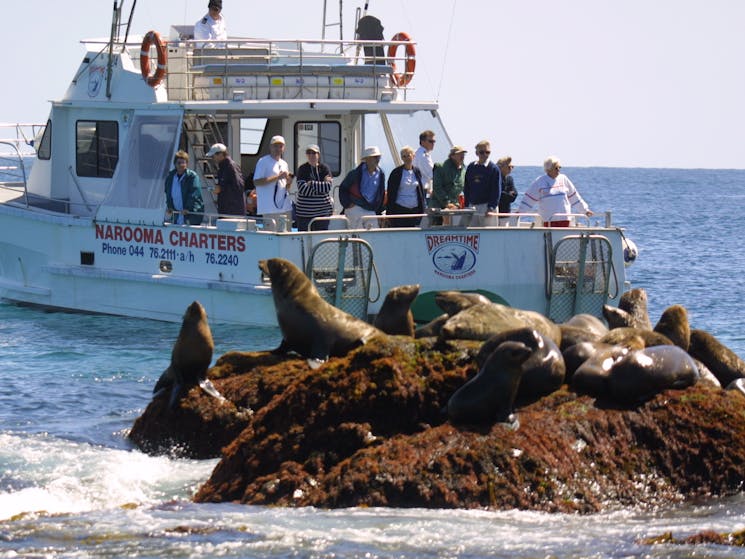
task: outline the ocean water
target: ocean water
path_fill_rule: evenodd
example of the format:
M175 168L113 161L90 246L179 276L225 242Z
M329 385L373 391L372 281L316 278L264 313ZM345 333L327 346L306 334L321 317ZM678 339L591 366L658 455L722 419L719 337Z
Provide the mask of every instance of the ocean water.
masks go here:
M166 365L180 325L114 317L48 312L0 303L0 557L146 557L457 558L502 557L508 558L745 557L745 550L715 546L643 546L638 539L670 531L678 538L703 530L730 531L745 529L745 495L701 501L651 510L620 509L589 516L548 514L520 511L389 509L366 508L337 510L268 508L233 505L195 505L189 497L209 475L217 460L199 461L146 456L128 445L126 431L147 405L155 382ZM633 285L647 289L653 323L667 306L678 303L687 307L692 325L709 331L745 357L745 326L743 318L745 255L740 245L741 216L745 215L745 171L581 168L564 168L594 211L612 210L613 219L639 247L639 257L628 272ZM270 349L278 344L279 330L213 325L217 356L228 350ZM539 171L536 167L515 170L517 189L522 192Z

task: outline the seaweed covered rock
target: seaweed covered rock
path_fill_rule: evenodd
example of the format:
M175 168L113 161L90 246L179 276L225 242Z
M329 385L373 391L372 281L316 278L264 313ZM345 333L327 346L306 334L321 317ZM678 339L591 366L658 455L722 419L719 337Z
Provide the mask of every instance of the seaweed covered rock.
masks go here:
M516 410L520 427L503 425L452 425L444 411L452 394L477 373L476 358L481 342L390 337L373 341L312 371L303 359L280 357L266 352L225 354L209 372L209 378L229 401L221 403L194 387L171 413L159 399L152 402L131 432L142 448L165 450L167 441L178 441L185 456L214 456L222 449L222 459L194 498L200 502L235 502L266 505L336 507L361 506L491 508L590 513L618 506L671 503L695 496L726 495L741 491L745 458L745 398L741 392L699 384L685 389L664 391L638 406L628 406L571 392L566 386Z

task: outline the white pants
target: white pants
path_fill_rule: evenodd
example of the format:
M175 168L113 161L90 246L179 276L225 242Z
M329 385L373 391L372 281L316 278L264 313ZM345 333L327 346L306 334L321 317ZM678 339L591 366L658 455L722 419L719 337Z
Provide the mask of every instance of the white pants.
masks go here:
M371 210L367 210L355 205L354 205L344 210L345 215L349 221L349 225L351 229L358 229L365 228L369 229L374 228L379 228L378 220L362 220L362 216L376 216L375 212Z

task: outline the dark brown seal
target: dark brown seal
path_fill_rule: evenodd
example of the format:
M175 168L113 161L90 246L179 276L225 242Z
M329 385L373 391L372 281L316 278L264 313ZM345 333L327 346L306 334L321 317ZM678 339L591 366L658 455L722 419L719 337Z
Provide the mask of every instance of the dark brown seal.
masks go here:
M681 389L696 384L700 377L699 371L692 357L680 347L673 345L664 345L631 351L612 365L608 382L611 397L619 403L629 405L640 403L667 389Z
M205 381L208 369L213 356L214 344L205 309L199 302L194 301L187 309L184 315L181 328L172 350L170 366L163 372L153 389L155 398L171 388L169 407L174 408L184 389Z
M413 315L410 308L412 303L419 293L419 284L413 285L405 285L392 288L387 294L383 304L374 321L374 326L387 334L394 335L401 335L414 336L415 330Z
M324 361L330 356L342 356L375 336L384 335L382 331L369 324L346 313L323 300L307 276L290 261L280 258L273 258L259 261L259 268L270 278L278 323L283 336L282 344L273 352L278 353L295 352L310 360L311 367L317 365L319 361Z
M532 355L532 349L519 342L507 341L502 343L489 354L477 375L468 381L451 396L447 404L448 418L454 423L478 424L510 421L515 399L522 376L522 363Z
M489 338L481 347L476 357L477 364L482 367L487 357L498 347L506 341L519 342L531 349L531 355L521 364L522 376L516 398L522 403L532 401L551 393L560 388L565 378L565 365L563 357L556 343L549 337L532 328L527 327L504 331Z
M712 335L705 331L696 329L691 329L689 352L691 356L701 361L714 375L723 387L727 387L730 383L738 378L745 377L745 362L731 350Z
M682 305L674 305L667 308L663 313L654 328L654 331L663 334L673 342L676 346L680 347L686 351L688 351L690 343L690 327L688 319L687 310Z

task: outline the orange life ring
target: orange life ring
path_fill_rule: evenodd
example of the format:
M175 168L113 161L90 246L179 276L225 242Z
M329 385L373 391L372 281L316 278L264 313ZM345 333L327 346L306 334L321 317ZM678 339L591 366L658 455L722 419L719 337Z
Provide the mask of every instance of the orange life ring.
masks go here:
M392 69L392 80L395 85L401 87L408 85L412 79L414 74L416 63L415 59L416 53L415 45L411 41L410 36L404 32L399 32L392 37L391 41L406 41L409 43L405 45L405 52L406 56L404 73L396 73L396 66L395 62L396 54L399 45L389 45L387 56Z
M144 37L141 47L140 59L141 73L144 79L150 87L155 87L160 84L166 74L167 56L166 44L161 38L158 32L150 30ZM150 77L150 49L155 44L157 55L157 66L154 75Z

